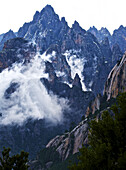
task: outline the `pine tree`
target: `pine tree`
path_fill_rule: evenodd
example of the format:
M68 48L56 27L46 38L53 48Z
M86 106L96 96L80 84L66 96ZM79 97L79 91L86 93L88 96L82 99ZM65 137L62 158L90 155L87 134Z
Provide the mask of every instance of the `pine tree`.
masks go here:
M110 112L106 111L103 112L102 117L98 122L95 120L91 121L90 126L89 141L89 145L87 148L83 146L80 150L80 152L79 161L77 165L75 164L70 167L70 170L117 170L115 169L125 170L126 168L126 93L122 93L117 99L117 103L113 106L112 107ZM115 116L111 116L112 113Z
M28 166L29 167L27 164L28 160L28 153L23 151L19 154L11 156L9 155L11 154L9 154L11 150L10 148L5 148L4 146L4 150L2 152L2 156L0 158L0 170L28 170Z

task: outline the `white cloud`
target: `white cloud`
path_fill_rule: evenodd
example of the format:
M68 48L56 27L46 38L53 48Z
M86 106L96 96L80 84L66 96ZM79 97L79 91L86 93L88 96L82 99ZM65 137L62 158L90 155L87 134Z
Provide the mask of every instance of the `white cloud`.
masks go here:
M3 124L10 124L12 123L21 124L29 118L36 119L42 119L44 118L49 121L55 124L58 123L62 123L63 117L63 111L64 107L67 107L67 101L64 99L60 98L60 99L56 96L52 94L48 94L44 85L40 82L40 78L43 77L48 78L48 75L44 73L45 66L44 63L45 56L40 56L36 55L36 56L31 62L24 66L25 65L19 64L14 64L12 69L9 70L7 69L0 73L0 105L0 112L2 113L2 117L0 117L0 123ZM11 94L10 98L7 99L4 94L5 94L6 89L9 88L11 83L13 83L14 82L19 84L19 86L15 92Z
M87 91L86 87L84 83L84 77L82 73L83 73L84 63L85 65L86 60L83 58L77 57L77 55L80 51L73 50L69 50L68 52L68 50L62 55L66 56L66 59L71 69L71 76L73 80L76 74L76 72L79 76L80 77L83 91ZM76 54L71 54L74 52Z

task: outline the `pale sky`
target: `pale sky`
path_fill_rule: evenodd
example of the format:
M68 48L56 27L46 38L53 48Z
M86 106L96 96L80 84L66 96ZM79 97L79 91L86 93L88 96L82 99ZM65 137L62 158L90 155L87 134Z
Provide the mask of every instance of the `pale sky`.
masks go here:
M40 11L48 4L52 5L55 11L60 17L60 18L64 16L70 27L74 22L76 19L80 24L80 26L86 30L89 29L90 26L94 26L99 29L102 27L106 27L112 33L114 29L116 29L121 25L126 26L126 0L61 0L10 0L0 0L0 34L5 33L11 29L15 32L17 32L19 28L20 27L26 22L28 22L32 20L33 16L37 10Z

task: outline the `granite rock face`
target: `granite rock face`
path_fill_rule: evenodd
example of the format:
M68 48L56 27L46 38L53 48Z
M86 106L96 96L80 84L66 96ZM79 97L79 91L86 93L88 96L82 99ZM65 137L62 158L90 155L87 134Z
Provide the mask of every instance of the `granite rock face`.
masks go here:
M90 115L88 114L93 114L98 110L100 110L101 99L102 97L98 94L96 97L87 108L86 110L85 117L88 117Z
M111 71L109 75L105 85L104 94L108 95L107 96L107 100L109 100L112 96L113 98L118 97L116 96L120 93L118 92L125 92L126 90L126 54L124 54L122 58L114 67Z
M66 159L69 155L77 153L82 146L82 145L86 145L88 140L87 138L88 134L88 124L84 121L82 121L79 125L74 128L71 132L68 132L60 136L57 136L51 140L49 142L46 146L46 148L50 148L51 147L56 149L56 150L59 154L62 160L62 161Z

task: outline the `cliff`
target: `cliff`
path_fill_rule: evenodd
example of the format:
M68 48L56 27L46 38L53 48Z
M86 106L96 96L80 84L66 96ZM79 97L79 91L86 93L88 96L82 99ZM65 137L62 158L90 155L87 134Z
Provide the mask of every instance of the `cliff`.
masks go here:
M82 146L82 144L85 144L86 146L87 142L88 126L88 122L87 124L85 120L81 122L80 123L80 124L74 128L71 132L68 132L60 136L57 136L50 141L46 146L46 148L54 147L59 154L62 160L65 160L70 154L74 154L78 152L79 152L79 148L83 147Z
M125 53L122 58L114 67L111 71L107 79L104 90L104 94L108 95L107 96L107 100L109 100L111 97L116 98L117 95L121 92L125 92L126 90L126 53Z

